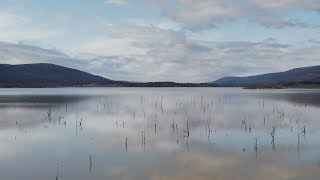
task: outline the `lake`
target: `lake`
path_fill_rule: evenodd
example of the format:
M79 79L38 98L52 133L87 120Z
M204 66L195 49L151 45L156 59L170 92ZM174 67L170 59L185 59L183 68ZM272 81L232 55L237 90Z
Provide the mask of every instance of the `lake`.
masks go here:
M320 90L287 89L277 90L248 90L237 88L58 88L56 89L0 89L0 179L9 180L103 180L107 179L158 180L220 179L267 180L320 179Z

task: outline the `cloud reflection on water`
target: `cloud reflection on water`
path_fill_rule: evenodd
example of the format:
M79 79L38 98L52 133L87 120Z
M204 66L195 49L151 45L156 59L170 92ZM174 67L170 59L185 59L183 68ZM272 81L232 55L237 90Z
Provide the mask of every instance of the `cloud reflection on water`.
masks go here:
M157 89L149 88L124 88L114 89L102 88L89 90L85 89L58 89L45 95L46 90L38 90L32 95L24 95L22 90L14 90L19 96L13 94L0 96L0 126L0 143L2 148L0 152L0 177L8 179L20 179L23 174L29 179L45 179L55 177L58 168L62 179L189 179L302 179L312 179L319 176L319 154L320 144L317 140L319 133L318 109L313 100L320 97L320 93L314 91L311 98L302 98L297 102L297 94L289 90L276 90L258 91L235 89L185 88L163 88ZM271 127L277 125L276 137L274 147L270 144L271 140L270 134ZM32 174L31 167L23 169L23 162L32 162L32 167L37 169L39 173ZM88 167L90 155L93 160L93 169L90 174ZM301 127L307 125L307 132L305 136L301 133ZM254 152L254 145L256 137L258 142L258 151ZM298 97L312 95L300 91ZM285 117L280 121L278 115L285 111ZM191 136L187 137L186 131L189 126ZM125 138L129 140L125 151ZM38 91L42 91L42 95L36 95ZM246 120L246 127L241 123ZM300 142L298 146L298 133Z

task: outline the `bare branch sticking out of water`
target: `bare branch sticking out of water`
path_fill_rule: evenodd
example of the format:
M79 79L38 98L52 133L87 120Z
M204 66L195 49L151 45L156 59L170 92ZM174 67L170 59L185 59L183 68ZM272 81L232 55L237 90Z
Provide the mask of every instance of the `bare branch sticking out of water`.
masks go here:
M276 126L274 126L273 125L272 130L270 134L272 138L273 143L275 139Z
M90 170L89 168L90 172L91 174L92 172L92 165L93 167L92 159L92 155L90 153Z
M127 153L128 150L128 140L126 136L125 141L125 147Z

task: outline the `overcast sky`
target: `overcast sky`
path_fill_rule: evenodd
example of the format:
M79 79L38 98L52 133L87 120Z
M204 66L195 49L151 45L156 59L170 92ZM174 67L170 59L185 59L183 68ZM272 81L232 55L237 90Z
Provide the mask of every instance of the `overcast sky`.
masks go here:
M320 65L320 0L0 0L0 63L6 63L11 64L48 62L75 68L116 80L149 81L203 82L212 81L218 78L231 75L240 76L287 70L297 67L315 65Z

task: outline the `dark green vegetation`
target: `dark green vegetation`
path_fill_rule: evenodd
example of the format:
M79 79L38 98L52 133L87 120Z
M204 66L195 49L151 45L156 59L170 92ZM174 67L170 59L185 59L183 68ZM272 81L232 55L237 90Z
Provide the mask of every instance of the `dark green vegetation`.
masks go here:
M313 88L319 87L320 81L320 66L314 66L310 67L305 67L293 69L285 72L274 73L258 75L254 76L242 77L225 77L215 81L213 83L217 84L221 86L228 86L254 88L274 88L297 87L315 87Z
M215 84L205 83L186 83L164 82L135 82L115 81L74 69L69 68L52 64L47 64L43 63L41 64L33 64L11 65L4 64L0 65L0 87L18 87L25 88L23 87L32 88L55 87L96 87L100 86L102 87L106 86L115 87L215 87Z

